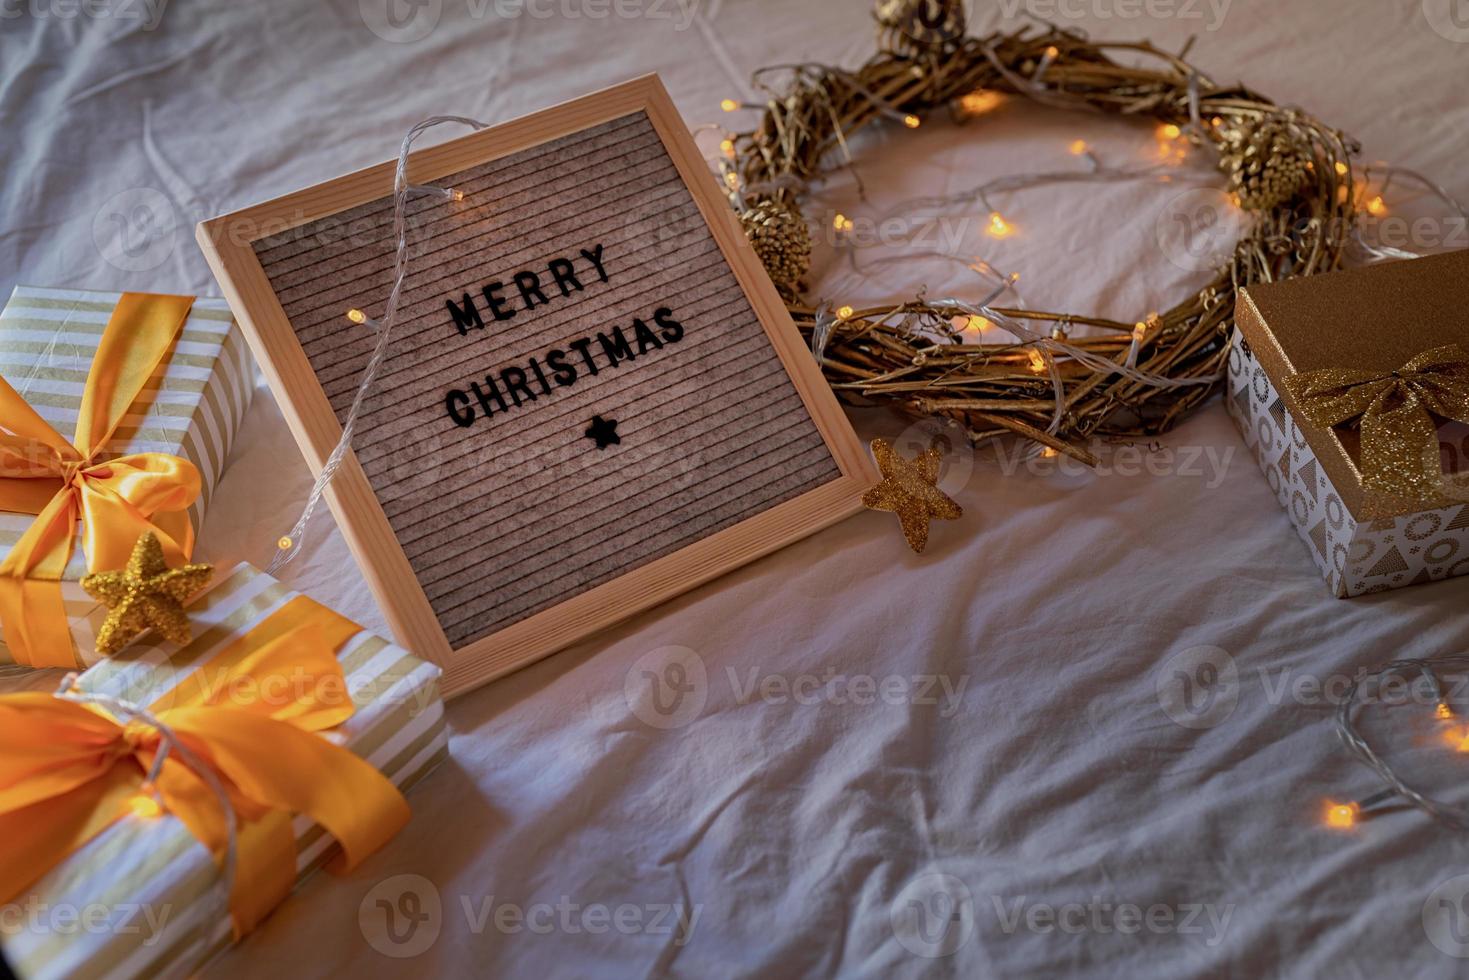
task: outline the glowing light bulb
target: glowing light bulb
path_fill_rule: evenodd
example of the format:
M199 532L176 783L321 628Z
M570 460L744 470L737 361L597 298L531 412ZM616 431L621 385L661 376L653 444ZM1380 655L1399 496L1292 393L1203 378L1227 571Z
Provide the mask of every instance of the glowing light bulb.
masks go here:
M847 319L853 316L855 310L850 306L842 306L837 311L838 318Z
M141 819L153 819L163 815L163 808L160 802L151 794L140 790L140 792L130 797L127 803L127 809L133 815Z
M1380 195L1373 197L1367 204L1366 209L1372 216L1381 216L1387 213L1387 208L1384 198Z
M725 174L725 184L732 190L738 189L740 181L737 173L730 171Z
M833 217L833 226L836 231L841 232L848 232L852 230L854 226L853 221L849 218L842 214L838 213Z
M1080 156L1087 152L1088 146L1085 140L1077 139L1070 144L1070 151L1072 155Z
M921 120L917 115L909 114L904 117L903 121L905 126L911 129L917 129L921 124Z
M1059 455L1059 451L1053 447L1047 446L1042 449L1041 456L1044 458L1054 458Z
M448 198L452 201L457 202L461 202L465 196L463 191L457 188L453 188L448 191Z
M283 551L290 550L293 546L294 543L292 538L288 536L281 536L277 542L278 549Z
M991 237L999 239L1007 237L1014 233L1014 228L1006 222L999 212L992 212L989 218L989 223L987 228L987 232Z
M1177 124L1163 124L1159 129L1158 134L1161 139L1168 140L1176 140L1181 136L1182 130Z
M352 323L360 325L366 323L367 318L364 312L359 309L354 308L347 311L346 316Z
M734 140L726 138L720 142L721 151L728 157L734 157L736 154Z
M1028 352L1031 370L1036 373L1045 373L1047 369L1047 364L1044 356L1038 350L1032 349Z
M1447 703L1441 702L1436 705L1435 715L1438 719L1445 720L1454 718L1453 711Z
M1003 103L1005 97L1001 93L990 90L980 90L960 96L960 108L967 114L976 115L991 111Z
M1330 805L1327 811L1326 820L1328 825L1337 829L1348 829L1354 826L1358 817L1359 809L1356 803Z
M726 112L731 112L736 111L739 107L739 103L732 99L726 98L721 101L720 104L721 109Z
M1335 168L1338 175L1344 176L1348 174L1351 168L1345 162L1339 161L1335 163Z
M1221 127L1224 123L1223 117L1216 116L1211 119L1211 125L1216 129Z
M1045 50L1045 57L1052 60L1059 56L1060 52L1058 46L1052 45Z
M994 327L990 320L984 317L974 316L969 318L965 328L967 332L979 334Z

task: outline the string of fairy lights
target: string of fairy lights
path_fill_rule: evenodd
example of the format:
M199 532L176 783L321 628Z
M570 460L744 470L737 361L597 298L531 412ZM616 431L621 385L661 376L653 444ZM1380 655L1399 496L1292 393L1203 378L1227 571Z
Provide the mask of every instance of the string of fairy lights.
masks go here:
M425 196L456 204L464 199L463 191L457 188L410 184L406 176L412 144L427 130L445 124L463 125L477 131L488 124L463 116L432 116L413 125L401 142L394 178L393 228L395 239L394 278L380 319L372 319L360 308L349 309L344 315L351 323L368 327L376 333L376 343L361 376L338 440L316 477L300 516L289 532L278 539L276 553L265 571L273 575L301 552L305 531L322 496L346 457L365 401L387 356L409 267L407 205L411 198Z
M1381 778L1387 788L1363 798L1348 802L1328 802L1324 821L1333 829L1348 830L1360 821L1377 813L1383 804L1399 802L1414 806L1456 830L1469 830L1469 810L1440 801L1413 787L1373 746L1357 724L1357 710L1362 689L1371 681L1381 682L1394 677L1418 679L1426 685L1426 702L1434 704L1434 720L1443 725L1444 741L1459 752L1469 752L1469 729L1458 725L1458 716L1444 695L1439 673L1463 673L1469 670L1469 653L1428 658L1396 660L1366 672L1353 680L1337 708L1335 723L1339 738L1351 753Z
M1045 431L1054 436L1063 422L1061 383L1056 362L1062 359L1085 366L1100 375L1118 375L1162 389L1215 383L1219 375L1176 380L1136 369L1140 350L1161 323L1157 311L1136 322L1120 364L1068 342L1071 322L1061 321L1046 338L996 310L992 304L1008 294L1010 309L1028 309L1018 287L1020 273L1001 271L985 258L933 249L910 249L863 264L858 257L860 250L890 247L894 235L882 241L858 241L854 219L838 211L829 221L835 247L857 277L870 276L870 265L934 258L960 263L990 283L994 292L977 304L958 297L925 300L933 307L955 311L949 322L959 335L980 336L1000 327L1017 339L1033 373L1052 376L1055 407ZM1204 118L1197 74L1188 83L1189 123L1161 123L1156 130L1161 161L1142 167L1108 167L1085 140L1077 137L1066 146L1070 154L1087 162L1085 167L1037 173L1032 171L1000 176L958 193L908 200L876 216L869 225L887 227L895 217L897 227L920 228L924 222L912 220L918 212L935 213L950 219L965 215L952 212L977 204L984 218L983 235L998 242L1019 234L1019 227L992 202L994 197L1054 184L1147 181L1215 188L1217 179L1181 170L1193 132L1223 126L1221 117ZM1380 218L1388 213L1385 195L1395 179L1418 184L1463 215L1464 208L1439 185L1412 171L1376 163L1365 168L1367 180L1358 187L1358 210ZM777 191L800 193L808 188L789 174L774 181L745 185L739 171L735 133L720 129L720 171L733 206L744 211L748 200ZM824 350L836 326L854 316L853 306L819 303L813 319L812 350L818 361L824 363ZM950 112L961 122L997 110L1013 96L983 88L951 101ZM878 115L915 129L924 124L918 116L903 112L838 69L830 69L864 93ZM1361 226L1351 227L1351 240L1366 261L1416 257L1417 253L1369 242ZM1036 84L1059 51L1051 45L1027 84L1018 87L1030 100L1046 91ZM1241 230L1266 217L1243 209L1237 196L1219 193ZM726 98L720 105L727 112L765 107ZM849 148L838 129L838 143L848 168L856 168ZM1055 456L1056 448L1033 443L1028 455ZM911 323L916 319L899 305L891 313ZM1346 162L1335 163L1339 176L1351 172ZM951 341L936 334L929 338L937 345Z
M913 198L892 207L873 218L874 224L893 218L911 218L918 209L951 208L978 202L985 216L984 235L999 242L1019 234L1017 225L992 203L992 195L1010 194L1044 186L1073 183L1118 183L1150 180L1165 184L1185 183L1201 187L1215 187L1217 183L1200 174L1190 181L1177 167L1187 153L1186 128L1169 122L1156 127L1156 137L1163 162L1136 168L1106 167L1087 140L1076 137L1066 145L1070 155L1086 160L1089 169L1042 172L1027 171L999 176L973 188L947 195ZM1364 165L1359 211L1379 220L1391 214L1386 198L1395 182L1413 183L1451 208L1462 219L1469 220L1469 209L1440 184L1411 169L1380 162ZM735 156L735 134L713 123L700 128L720 131L721 173L735 207L743 209L746 197L775 189L766 185L744 186L738 173L729 163ZM856 274L863 272L855 254L863 248L887 247L889 242L861 243L853 236L855 221L840 211L831 218L837 250L845 256ZM954 108L957 117L964 121L999 109L1011 98L1002 92L982 90L957 98ZM1019 273L998 273L990 262L978 256L963 257L931 250L892 257L884 261L905 261L924 256L958 261L983 275L1014 286L1020 279ZM1368 241L1361 226L1352 229L1354 243L1367 261L1416 258L1423 253ZM902 122L909 129L918 129L923 123L917 115L903 113L878 96L867 93L882 115ZM724 99L720 107L727 112L764 109L763 105ZM1048 48L1031 82L1041 77L1058 49ZM967 324L971 332L982 332L994 324L983 319ZM1019 307L1026 308L1018 289L1010 289ZM1253 219L1230 200L1241 220ZM1337 173L1347 175L1348 164L1337 162ZM1193 114L1198 114L1196 93L1191 96ZM1033 99L1040 90L1032 88L1026 96ZM1222 123L1217 117L1206 124L1217 127ZM845 164L855 165L848 153ZM1147 327L1140 321L1138 331Z

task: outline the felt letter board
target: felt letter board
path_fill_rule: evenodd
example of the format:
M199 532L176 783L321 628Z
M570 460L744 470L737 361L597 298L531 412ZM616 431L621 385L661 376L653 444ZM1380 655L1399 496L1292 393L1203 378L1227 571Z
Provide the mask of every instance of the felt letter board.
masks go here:
M423 194L408 205L410 269L386 361L358 423L351 452L327 498L400 642L445 667L447 690L462 692L851 514L873 477L869 462L659 81L651 76L411 155L409 181L462 190L459 202ZM309 463L318 473L338 437L377 335L344 315L350 308L381 318L393 277L392 162L201 224L198 236Z

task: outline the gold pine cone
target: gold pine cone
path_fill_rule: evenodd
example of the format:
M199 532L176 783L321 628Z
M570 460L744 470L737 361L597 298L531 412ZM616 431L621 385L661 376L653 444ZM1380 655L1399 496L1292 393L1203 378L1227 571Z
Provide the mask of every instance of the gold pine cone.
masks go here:
M741 224L757 255L767 270L783 298L790 299L800 292L801 282L809 271L812 249L810 232L803 218L795 208L772 199L760 201L740 215Z
M881 50L904 57L912 58L940 52L947 45L962 39L966 30L966 17L962 0L877 0L872 13L878 24L878 45Z
M1244 125L1226 134L1219 166L1230 176L1230 190L1237 195L1241 208L1253 211L1270 211L1287 202L1299 192L1309 173L1310 151L1295 138L1287 116L1269 116L1256 123Z

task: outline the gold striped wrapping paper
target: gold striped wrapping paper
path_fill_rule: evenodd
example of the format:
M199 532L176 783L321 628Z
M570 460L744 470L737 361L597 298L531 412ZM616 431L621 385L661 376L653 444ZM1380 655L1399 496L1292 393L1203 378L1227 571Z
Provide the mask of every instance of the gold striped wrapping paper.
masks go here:
M106 448L110 455L157 452L179 455L195 464L201 473L203 489L188 514L197 532L253 393L253 369L246 344L224 299L202 298L195 301L169 363L158 370ZM86 381L102 332L122 294L18 286L0 314L0 375L64 437L72 438ZM76 548L63 583L63 601L84 663L96 661L95 639L87 624L96 604L76 583L86 573L85 556ZM30 516L0 512L0 555L12 548L34 519ZM0 637L0 664L13 660Z
M122 819L71 856L0 915L0 948L19 974L33 980L188 976L231 944L227 909L210 896L218 875L211 856L174 817ZM357 712L349 721L326 735L374 765L405 792L447 756L447 739L437 668L365 630L348 641L339 655ZM83 688L146 704L175 686L227 644L260 623L298 594L264 573L242 563L188 607L196 639L181 651L150 633L118 657L93 666L80 677ZM330 859L336 842L318 825L299 815L292 824L296 837L298 883ZM97 910L95 927L58 928L54 921L57 910ZM104 611L94 613L98 626Z

